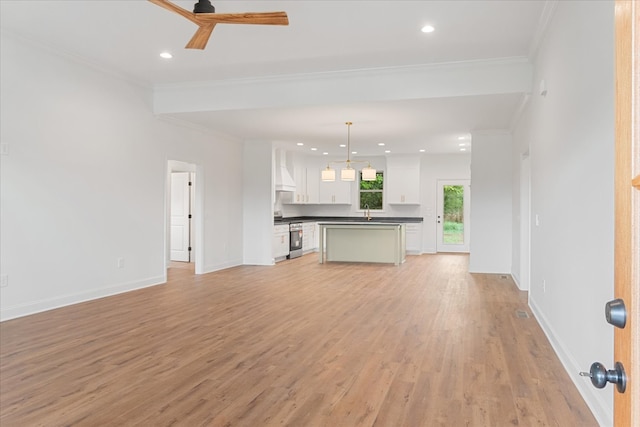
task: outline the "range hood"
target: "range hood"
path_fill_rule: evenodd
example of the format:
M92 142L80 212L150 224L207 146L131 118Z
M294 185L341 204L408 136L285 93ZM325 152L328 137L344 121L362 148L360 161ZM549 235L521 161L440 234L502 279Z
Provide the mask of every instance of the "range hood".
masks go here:
M275 173L275 191L292 192L296 190L296 186L295 182L289 173L286 167L286 152L283 150L276 150Z

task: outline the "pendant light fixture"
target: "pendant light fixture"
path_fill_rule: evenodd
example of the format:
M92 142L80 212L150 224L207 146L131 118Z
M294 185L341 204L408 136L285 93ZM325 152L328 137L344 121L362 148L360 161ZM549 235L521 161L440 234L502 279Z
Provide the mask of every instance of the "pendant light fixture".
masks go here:
M351 151L350 150L350 128L353 122L345 122L348 128L347 149L347 160L339 162L329 162L326 168L321 173L321 180L324 182L334 182L336 175L335 170L330 167L330 163L344 163L345 167L341 169L341 181L355 181L356 175L356 170L352 167L351 163L359 163L363 161L352 161L350 158ZM372 181L376 180L376 170L372 168L369 162L365 162L369 165L362 169L362 180L367 181Z

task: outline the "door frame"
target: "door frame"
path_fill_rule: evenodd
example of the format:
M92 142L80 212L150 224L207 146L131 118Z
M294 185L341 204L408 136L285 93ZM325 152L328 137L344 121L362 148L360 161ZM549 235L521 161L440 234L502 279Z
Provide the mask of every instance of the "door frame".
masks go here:
M628 377L626 393L614 392L614 425L618 427L640 425L640 387L636 384L640 377L640 297L640 207L640 119L638 115L640 108L640 59L637 51L640 46L640 7L636 1L616 0L615 5L615 190L614 297L623 299L627 310L627 325L623 328L614 328L614 360L622 363Z
M453 252L468 253L470 250L470 214L470 194L471 190L470 179L437 179L436 197L437 201L436 204L437 217L436 230L436 252ZM461 185L465 187L463 199L464 231L464 245L447 245L442 243L443 228L444 224L443 211L443 187L446 185Z
M170 236L171 214L170 210L171 206L170 192L171 186L171 172L192 172L196 178L193 180L194 188L192 189L193 195L193 202L191 228L192 244L195 252L192 256L195 269L195 274L202 274L204 271L204 255L203 257L204 230L203 223L204 201L203 174L203 169L201 165L175 160L167 160L167 167L165 177L165 214L164 257L165 271L170 266Z

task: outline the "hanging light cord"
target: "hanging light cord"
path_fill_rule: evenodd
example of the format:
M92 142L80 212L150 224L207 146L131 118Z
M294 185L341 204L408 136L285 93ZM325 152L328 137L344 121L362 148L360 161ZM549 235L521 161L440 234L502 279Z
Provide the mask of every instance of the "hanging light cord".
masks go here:
M352 124L352 122L347 122L344 124L347 124L348 128L347 150L347 159L346 164L347 162L347 168L350 168L350 144L350 128Z
M352 122L345 122L345 123L348 127L347 149L347 160L345 161L329 161L328 164L346 163L349 167L351 162L352 163L369 163L370 165L370 162L366 160L357 160L351 161L350 158L351 151L350 148L350 128L352 124Z
M335 179L330 166L331 163L337 164L338 163L346 163L346 169L353 169L351 166L352 161L350 159L351 150L350 149L350 128L353 123L349 121L344 123L348 126L347 151L347 161L329 161L327 164L327 168L322 172L323 180L329 181L333 181ZM363 173L366 169L367 173L367 178L363 178L363 180L370 181L375 180L375 170L371 166L370 162L365 160L360 160L362 161L355 160L354 163L366 163L369 165L363 169ZM329 174L330 177L328 179L324 179L325 173ZM349 179L349 181L353 181L353 179ZM370 173L373 172L373 175Z

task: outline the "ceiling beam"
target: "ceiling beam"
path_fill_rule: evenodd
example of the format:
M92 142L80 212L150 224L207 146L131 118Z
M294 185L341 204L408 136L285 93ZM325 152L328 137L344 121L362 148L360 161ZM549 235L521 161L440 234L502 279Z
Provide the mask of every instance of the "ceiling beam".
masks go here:
M531 93L533 67L526 58L507 58L488 61L470 61L455 63L359 70L282 76L256 79L243 79L163 85L155 86L153 92L153 109L155 114L167 114L193 112L293 107L333 104L437 98L516 93Z

